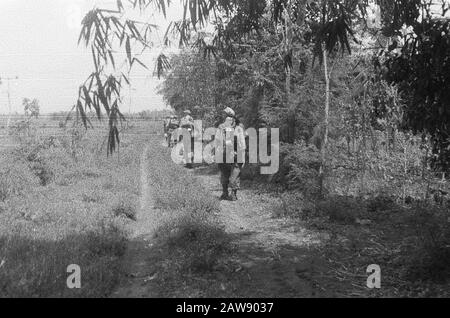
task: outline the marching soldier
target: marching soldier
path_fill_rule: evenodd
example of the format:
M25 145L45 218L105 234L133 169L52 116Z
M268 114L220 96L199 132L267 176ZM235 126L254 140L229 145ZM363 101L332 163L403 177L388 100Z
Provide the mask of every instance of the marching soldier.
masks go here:
M216 146L216 161L218 164L221 174L221 181L223 193L220 199L223 200L238 201L237 192L240 188L240 180L241 170L245 162L245 157L246 143L245 139L244 128L236 116L235 112L231 108L227 107L223 113L223 123L219 125L215 136Z

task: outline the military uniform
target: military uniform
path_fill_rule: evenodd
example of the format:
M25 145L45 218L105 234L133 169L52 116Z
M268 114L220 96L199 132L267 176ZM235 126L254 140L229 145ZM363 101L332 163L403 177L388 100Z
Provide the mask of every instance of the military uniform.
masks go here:
M227 117L224 123L220 124L215 137L216 145L216 159L221 175L221 181L223 192L221 199L234 201L237 200L237 192L240 188L240 182L241 170L245 161L245 153L246 147L244 131L244 126L236 124L236 119L233 117ZM231 189L231 194L230 196L227 189ZM234 113L229 112L229 115L234 115Z
M194 152L194 120L191 115L191 111L187 110L184 112L185 116L181 119L179 124L181 129L190 129L190 138L187 138L185 140L183 135L183 141L184 149L183 147L184 159L188 167L192 167ZM187 150L190 148L190 151Z

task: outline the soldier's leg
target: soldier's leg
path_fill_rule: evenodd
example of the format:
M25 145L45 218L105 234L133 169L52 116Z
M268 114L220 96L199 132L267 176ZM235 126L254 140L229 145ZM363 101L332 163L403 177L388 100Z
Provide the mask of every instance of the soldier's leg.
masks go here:
M227 200L229 197L228 189L230 176L231 172L231 168L230 165L226 164L219 164L220 175L222 188L222 195L220 199L223 200Z
M231 189L232 193L231 194L231 200L236 202L237 198L237 191L241 189L240 188L241 174L242 164L237 164L232 165L230 174L229 185Z

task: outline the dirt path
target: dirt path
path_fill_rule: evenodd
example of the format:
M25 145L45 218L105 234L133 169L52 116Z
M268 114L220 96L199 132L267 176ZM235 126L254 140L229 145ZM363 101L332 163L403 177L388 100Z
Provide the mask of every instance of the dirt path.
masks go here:
M209 279L220 282L222 290L212 292L212 297L309 297L332 296L320 285L320 279L325 270L325 265L315 251L325 238L317 233L309 231L292 221L274 217L275 211L281 207L280 200L273 195L263 194L253 188L245 187L239 193L239 202L221 202L221 211L217 216L232 239L234 248L231 258L222 260L222 266L208 278L198 277L202 280ZM161 216L159 211L153 206L147 172L150 167L147 155L149 149L145 149L141 159L141 175L142 193L137 221L129 224L131 237L124 261L125 276L112 296L122 298L160 297L151 285L158 275L154 265L151 238ZM192 177L200 180L206 189L214 196L218 198L221 193L218 175L209 168L198 168L192 171ZM187 291L192 290L191 298L195 293L195 286L187 287ZM198 290L199 294L208 296L211 292Z
M125 276L119 284L118 289L110 296L117 298L133 298L156 297L148 287L147 283L155 279L157 274L152 268L151 255L150 251L152 247L151 239L156 226L159 215L159 211L153 206L148 179L148 171L149 167L148 156L149 147L145 148L141 158L141 191L140 208L137 217L137 221L129 224L130 241L124 259L123 266L125 270Z
M233 236L236 249L235 257L230 262L235 269L232 280L235 297L315 297L332 296L321 285L322 276L326 271L325 262L318 256L317 249L323 241L327 239L326 235L310 231L290 220L273 217L281 206L280 199L271 194L261 193L251 187L244 187L239 193L239 202L221 201L221 211L218 216L229 234ZM209 168L199 168L194 173L211 193L218 198L221 193L221 188L217 174L212 174Z

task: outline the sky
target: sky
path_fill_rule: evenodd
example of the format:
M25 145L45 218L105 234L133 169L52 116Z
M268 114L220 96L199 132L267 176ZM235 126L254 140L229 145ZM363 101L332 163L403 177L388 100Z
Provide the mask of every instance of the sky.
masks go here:
M38 99L40 103L41 113L46 113L70 110L76 101L78 88L84 81L93 69L90 51L77 43L81 27L80 23L85 14L96 5L102 7L116 4L113 0L0 0L0 76L2 80L0 87L0 113L8 113L8 82L6 78L13 78L9 82L9 90L13 112L23 113L22 98ZM150 13L145 19L160 26L160 30L154 37L155 47L140 58L149 66L150 72L143 69L135 70L131 75L132 88L125 88L122 112L163 109L167 106L157 92L157 86L161 83L153 75L154 59L163 49L159 43L164 34L168 23L162 15ZM168 14L167 19L179 19L181 15L181 8L175 0Z

